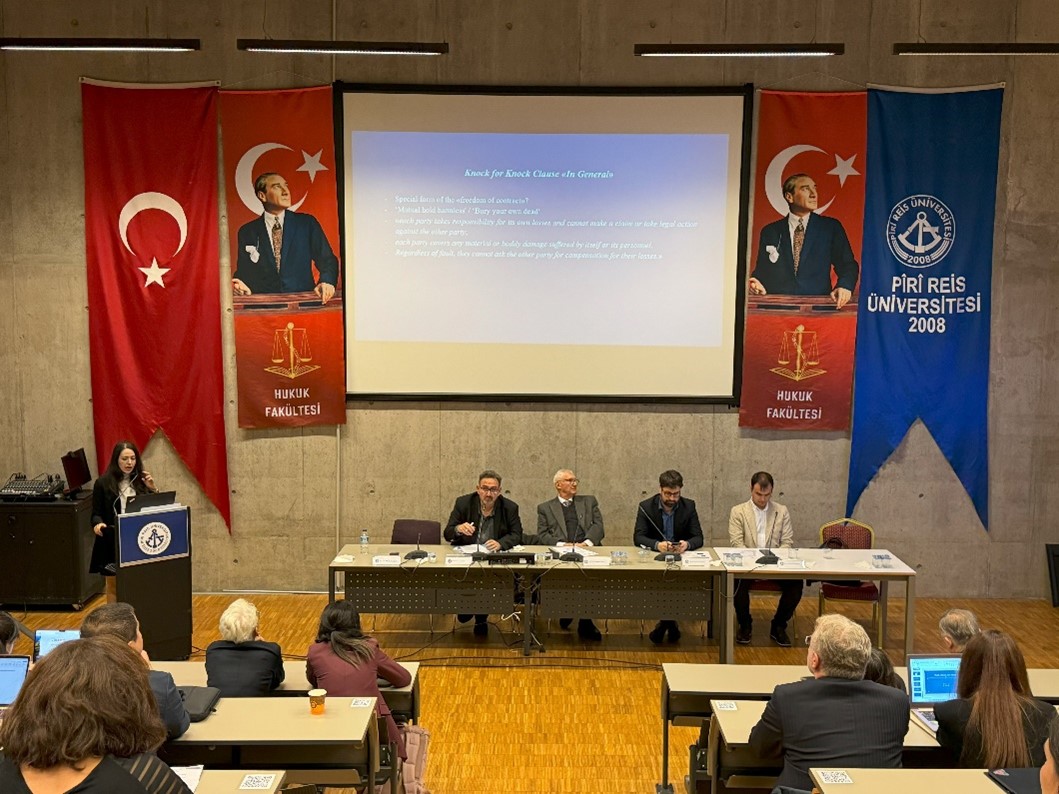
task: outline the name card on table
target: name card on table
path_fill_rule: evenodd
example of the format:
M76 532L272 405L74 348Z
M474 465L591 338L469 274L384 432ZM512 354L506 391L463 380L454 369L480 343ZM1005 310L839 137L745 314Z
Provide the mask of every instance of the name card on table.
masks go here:
M401 559L399 555L375 555L372 559L372 563L373 567L399 567L401 563Z
M612 561L610 557L600 555L584 557L581 564L585 567L602 567L609 566ZM582 550L578 550L580 554Z
M445 566L466 567L470 567L473 561L470 555L464 555L458 554L456 555L446 555L445 560Z

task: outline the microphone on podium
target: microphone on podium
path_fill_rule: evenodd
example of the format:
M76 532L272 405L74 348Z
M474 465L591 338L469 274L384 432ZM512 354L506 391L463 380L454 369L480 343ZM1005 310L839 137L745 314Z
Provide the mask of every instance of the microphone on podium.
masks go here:
M680 562L682 558L681 554L676 552L661 552L654 557L655 561L672 562ZM638 505L640 510L662 540L667 543L673 543L667 539L662 531L655 523L647 512L643 509L642 505Z

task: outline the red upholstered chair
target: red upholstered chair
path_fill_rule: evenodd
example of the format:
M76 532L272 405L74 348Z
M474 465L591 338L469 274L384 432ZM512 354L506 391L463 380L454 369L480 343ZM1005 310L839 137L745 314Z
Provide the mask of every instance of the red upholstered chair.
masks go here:
M825 601L868 602L872 603L872 629L875 634L876 645L881 647L882 639L882 621L880 617L879 603L880 593L876 584L872 582L831 583L821 582L819 596L819 614L824 615ZM825 523L820 530L820 542L822 547L830 541L838 548L863 549L874 549L874 530L868 525L850 518L845 518Z

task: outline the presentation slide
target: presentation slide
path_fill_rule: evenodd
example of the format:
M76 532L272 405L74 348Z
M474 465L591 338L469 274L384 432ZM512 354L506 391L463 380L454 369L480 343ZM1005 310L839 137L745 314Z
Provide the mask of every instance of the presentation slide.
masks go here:
M534 96L389 94L350 92L344 96L344 181L347 354L347 390L352 394L392 395L678 397L724 398L731 396L733 380L745 98L741 95L667 96Z

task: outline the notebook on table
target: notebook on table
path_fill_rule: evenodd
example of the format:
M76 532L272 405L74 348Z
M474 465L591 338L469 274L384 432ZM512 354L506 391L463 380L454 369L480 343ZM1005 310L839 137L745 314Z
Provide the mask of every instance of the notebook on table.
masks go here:
M907 659L908 678L911 714L931 735L936 737L938 726L934 713L934 705L957 698L957 686L961 656L957 654L910 654Z
M30 662L30 656L18 656L9 655L0 657L0 719L7 707L13 703L27 675Z
M37 629L34 636L34 659L38 660L63 643L72 640L80 639L80 629Z

